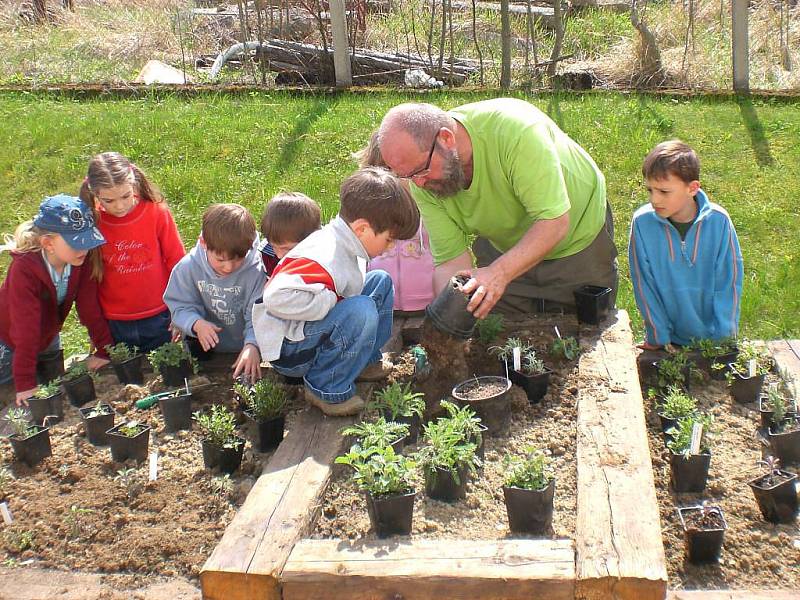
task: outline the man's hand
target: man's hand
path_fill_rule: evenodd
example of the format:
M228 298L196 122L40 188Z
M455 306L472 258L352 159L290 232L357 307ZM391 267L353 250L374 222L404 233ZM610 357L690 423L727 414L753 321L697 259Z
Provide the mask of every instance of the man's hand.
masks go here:
M233 377L235 380L240 374L244 374L253 383L261 378L261 367L260 369L261 357L258 347L253 344L249 343L244 345L243 349L232 366L234 370Z
M510 280L506 278L504 274L493 264L486 267L474 269L470 271L462 271L457 274L471 276L470 280L462 288L467 294L472 296L467 308L477 319L484 319L503 295Z
M16 393L16 406L27 406L29 405L27 400L34 395L38 388L39 387Z
M218 333L223 329L203 319L199 319L193 324L192 329L199 341L203 350L207 351L215 347L219 341Z
M93 370L97 370L109 363L109 360L95 356L96 355L90 355L86 361L86 365L88 369Z

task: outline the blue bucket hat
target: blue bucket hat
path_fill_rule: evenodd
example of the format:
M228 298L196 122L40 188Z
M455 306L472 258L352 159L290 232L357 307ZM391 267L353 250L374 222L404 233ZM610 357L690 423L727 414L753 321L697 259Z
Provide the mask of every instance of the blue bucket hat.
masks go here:
M105 239L95 225L94 218L91 210L77 197L70 196L66 194L60 194L55 196L45 198L40 205L38 213L34 219L34 225L43 230L60 234L70 247L79 251L92 249L105 243Z

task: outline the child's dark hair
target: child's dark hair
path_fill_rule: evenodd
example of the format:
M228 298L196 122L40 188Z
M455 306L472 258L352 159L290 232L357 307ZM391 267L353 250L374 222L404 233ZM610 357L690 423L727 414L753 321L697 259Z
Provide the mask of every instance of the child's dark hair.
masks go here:
M134 188L134 192L140 201L163 202L163 197L159 189L149 180L141 169L122 154L115 152L106 152L93 156L89 163L87 174L80 188L79 197L92 211L96 222L100 222L96 205L97 191L103 188L109 188L129 182ZM103 277L103 267L101 251L97 248L90 251L88 260L92 267L92 276L100 282Z
M365 167L350 176L342 183L340 190L340 215L348 224L360 218L365 218L377 235L388 230L393 239L409 239L418 232L420 216L418 208L399 180L387 170L379 167Z
M686 183L699 180L700 174L700 161L693 149L682 141L676 139L660 143L647 155L643 162L642 171L644 178L656 180L666 179L670 175L674 175Z
M213 204L206 209L202 218L202 236L208 250L222 254L229 258L244 258L252 247L256 237L256 224L254 219L246 208L238 204Z
M320 208L316 202L304 194L297 192L280 192L269 201L264 211L261 221L261 233L271 244L294 243L301 241L321 227L321 213Z

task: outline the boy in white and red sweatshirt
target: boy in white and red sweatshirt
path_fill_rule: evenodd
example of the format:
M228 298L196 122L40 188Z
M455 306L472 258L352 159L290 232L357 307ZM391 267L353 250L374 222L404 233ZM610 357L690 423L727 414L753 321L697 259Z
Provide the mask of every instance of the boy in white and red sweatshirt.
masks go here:
M394 293L391 279L386 272L378 270L364 274L367 261L382 253L396 239L406 239L415 234L419 225L419 211L404 192L398 179L384 169L365 168L348 177L340 188L340 212L331 222L302 241L281 260L264 290L263 298L253 306L253 321L262 359L271 362L276 371L286 376L304 378L308 400L329 416L341 416L359 413L365 403L355 392L355 379L374 380L384 378L392 367L382 359L381 349L391 335Z

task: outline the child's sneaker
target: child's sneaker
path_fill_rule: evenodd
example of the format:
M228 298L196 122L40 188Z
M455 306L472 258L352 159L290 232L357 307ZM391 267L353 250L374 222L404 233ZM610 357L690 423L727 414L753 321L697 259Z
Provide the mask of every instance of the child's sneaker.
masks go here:
M328 403L318 397L305 387L305 397L308 402L322 411L326 416L348 416L357 414L363 410L365 406L364 400L360 396L355 395L341 403Z
M384 356L380 360L365 367L355 381L369 382L380 381L387 378L391 374L393 367L393 363Z

